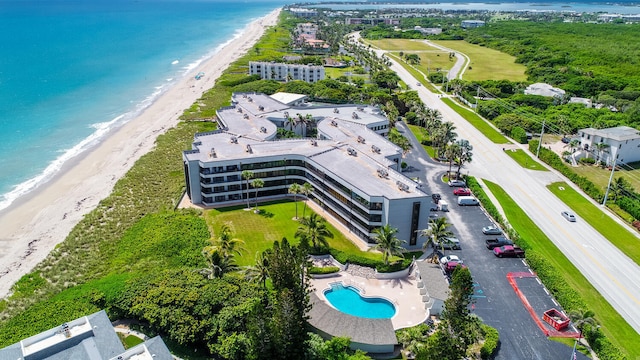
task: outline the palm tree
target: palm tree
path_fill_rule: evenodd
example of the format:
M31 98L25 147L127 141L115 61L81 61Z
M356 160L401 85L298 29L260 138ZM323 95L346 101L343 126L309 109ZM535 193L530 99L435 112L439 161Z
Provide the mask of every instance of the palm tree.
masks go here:
M208 268L202 270L201 272L210 279L215 278L222 277L225 273L237 270L238 266L235 262L235 254L240 255L243 241L232 237L232 231L228 224L224 224L221 228L219 239L211 239L209 245L203 248L202 253L208 264Z
M614 193L616 199L623 195L631 190L631 184L624 177L620 176L614 180L611 186L612 189Z
M309 182L305 182L301 189L301 193L307 198L307 202L309 199L309 195L313 192L314 188L313 187ZM306 200L304 205L303 212L303 218L305 217L306 211L307 203Z
M264 180L258 178L251 181L251 185L255 190L255 208L257 212L258 206L258 193L259 189L264 187Z
M395 234L397 233L397 229L392 227L388 224L378 228L373 231L376 245L370 249L381 251L383 256L383 261L385 265L389 265L389 258L394 255L401 257L403 257L403 253L404 249L402 244L407 242L406 241L398 239Z
M296 221L298 219L297 200L297 195L301 193L302 192L302 188L298 183L294 183L289 186L288 193L295 195L294 196L295 208L296 210L295 217Z
M310 241L314 249L318 249L320 245L328 247L327 238L333 238L334 236L327 227L326 220L314 212L310 216L301 220L301 226L296 230L295 237L305 241Z
M426 229L418 230L419 236L423 236L427 239L423 245L423 249L427 249L430 245L434 247L434 254L433 252L434 260L437 256L435 249L436 246L440 245L443 253L444 253L444 244L449 242L449 238L453 237L454 234L449 230L450 225L445 217L441 217L436 219L429 219L429 227Z
M247 209L251 208L250 207L249 202L249 180L253 178L254 177L254 173L253 172L248 170L244 170L243 172L242 170L242 178L245 179L246 183L246 189L247 205Z
M584 311L580 310L574 310L569 312L569 317L573 323L576 328L580 331L580 336L581 338L584 329L587 324L593 327L598 324L594 317L595 315L594 311L588 310Z
M580 143L579 141L574 139L575 140L571 140L569 144L570 152L573 154L576 150L578 147Z
M216 247L220 250L223 256L228 257L236 255L240 255L243 248L244 243L241 239L233 238L233 233L230 226L230 223L227 223L221 226L220 235L216 241L212 241Z
M460 148L457 142L452 142L454 143L448 143L445 148L444 156L447 160L449 163L449 168L448 175L450 178L451 174L452 166L455 159L459 156Z
M473 153L472 154L473 147L468 140L459 140L455 142L459 145L458 146L459 150L457 156L454 161L458 167L457 172L457 178L460 178L460 172L461 168L465 163L469 163L472 161Z
M268 265L269 265L268 256L268 251L262 252L257 252L255 257L256 265L249 267L245 270L245 278L250 281L260 281L264 289L266 289L266 282L269 276Z

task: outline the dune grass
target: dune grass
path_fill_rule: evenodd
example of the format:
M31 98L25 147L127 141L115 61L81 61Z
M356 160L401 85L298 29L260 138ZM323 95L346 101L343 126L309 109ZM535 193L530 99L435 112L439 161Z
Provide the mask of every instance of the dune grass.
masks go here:
M452 99L443 98L442 101L451 108L455 111L477 129L491 141L497 144L503 144L510 143L510 141L496 129L489 124L489 123L473 112L469 110L464 108L456 103Z
M585 302L596 315L603 331L609 340L632 358L640 357L640 336L625 320L602 296L584 276L517 204L499 185L486 180L482 180L500 203L510 224L514 229L535 251L543 256L556 269L562 269L561 275L567 283L580 294Z
M546 168L537 161L531 158L528 153L520 149L514 150L506 150L507 155L513 159L522 167L529 170L548 171L548 169Z
M433 43L449 48L467 55L470 59L469 68L464 72L463 79L471 81L494 80L527 81L527 76L525 73L526 67L521 64L517 64L514 57L500 51L458 40L437 40Z

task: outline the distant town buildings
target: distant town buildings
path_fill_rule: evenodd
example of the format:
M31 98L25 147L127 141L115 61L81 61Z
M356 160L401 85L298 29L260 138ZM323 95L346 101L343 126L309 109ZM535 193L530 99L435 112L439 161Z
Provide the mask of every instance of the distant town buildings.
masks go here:
M640 14L599 14L597 18L598 21L603 22L609 22L617 20L621 20L625 22L640 22Z
M307 50L311 49L315 51L321 51L328 52L330 46L323 40L317 38L318 28L317 24L309 23L299 23L294 32L296 45L304 48Z
M600 129L588 128L579 130L578 133L581 149L587 153L591 153L596 160L600 156L601 161L609 166L613 166L614 158L618 164L629 163L640 161L640 132L636 129L626 126L612 127L614 128ZM598 143L602 143L607 146L598 150Z
M302 8L290 8L287 10L295 16L299 17L308 18L317 17L318 15L318 11L314 9Z
M260 75L261 79L275 80L280 81L299 80L313 83L325 79L325 70L323 66L306 65L298 64L292 64L269 62L250 62L249 65L250 71L250 75Z
M373 230L388 224L398 229L397 237L407 241L405 247L413 249L420 248L423 241L417 235L417 230L427 227L431 200L418 184L401 173L402 150L381 136L389 132L389 121L378 108L364 105L338 105L290 106L276 99L294 99L294 94L268 96L254 93L234 93L231 100L232 105L218 110L219 130L195 135L191 150L183 151L187 195L193 204L214 207L235 205L286 197L291 184L308 182L315 188L308 198L321 207L324 214L333 218L366 243L373 243ZM265 185L258 190L250 187L242 176L244 170L253 171L254 179L263 179ZM303 138L277 139L278 129L293 131ZM314 138L304 138L311 133L315 134Z
M173 360L173 357L160 337L156 337L146 340L142 343L126 350L119 338L104 310L93 314L76 319L23 340L0 350L0 360L61 360L65 359L82 360L136 360L140 359L167 360Z
M461 27L465 29L474 28L485 26L485 21L479 20L463 20L461 23Z
M557 88L545 83L535 83L530 85L524 90L524 94L529 95L536 95L548 97L554 97L561 98L565 96L565 91L561 89Z
M424 35L437 35L442 33L442 28L423 28L420 26L415 26L414 29L415 31L419 31L420 32Z
M350 25L358 25L363 24L376 25L380 24L391 25L400 25L400 19L388 18L345 18L345 24Z

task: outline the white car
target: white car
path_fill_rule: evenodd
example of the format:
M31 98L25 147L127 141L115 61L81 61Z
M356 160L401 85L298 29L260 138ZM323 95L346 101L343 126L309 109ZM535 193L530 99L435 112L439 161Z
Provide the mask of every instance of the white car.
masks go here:
M502 233L501 229L499 228L495 225L489 225L491 226L486 226L482 228L482 230L483 234L488 235L501 235Z
M449 186L452 187L464 187L466 186L466 182L462 180L449 180L448 183Z
M458 256L454 255L448 255L441 258L440 261L441 264L445 264L451 262L463 263L463 262Z
M570 222L576 222L576 217L573 213L566 211L564 211L560 213L564 218Z

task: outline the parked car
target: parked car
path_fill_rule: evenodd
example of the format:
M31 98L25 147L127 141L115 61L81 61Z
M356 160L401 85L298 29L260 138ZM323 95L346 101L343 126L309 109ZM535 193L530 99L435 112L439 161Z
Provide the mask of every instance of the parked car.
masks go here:
M451 187L464 187L466 186L466 182L463 180L462 180L456 179L458 180L450 180L448 181L448 185Z
M472 196L459 196L457 202L459 206L477 206L479 205L479 201L475 198Z
M570 222L576 222L576 217L573 213L566 211L562 211L561 214L564 218Z
M471 194L471 193L470 189L466 188L456 188L453 192L454 195L459 196L470 196Z
M500 235L502 234L502 230L498 227L495 225L490 225L482 228L482 230L483 234L488 235Z
M461 249L460 244L460 240L456 238L449 238L445 241L444 241L440 244L436 245L437 247L450 250L457 250Z
M565 144L569 144L570 143L570 139L567 137L563 137L561 140L561 142Z
M494 253L494 255L500 258L505 257L524 257L525 255L525 251L517 246L510 245L506 245L501 247L497 247L493 249Z
M448 255L446 256L445 256L440 259L440 263L444 263L453 262L463 263L463 261L456 255Z
M445 273L447 274L451 274L457 267L457 266L461 266L463 268L467 267L463 264L459 262L453 261L452 261L445 263L441 263L442 268Z
M497 247L503 246L506 245L513 245L512 241L504 237L499 237L495 239L487 239L485 242L487 248L491 250Z

